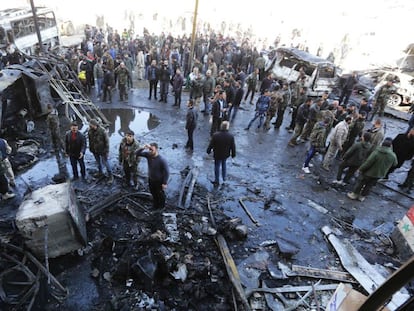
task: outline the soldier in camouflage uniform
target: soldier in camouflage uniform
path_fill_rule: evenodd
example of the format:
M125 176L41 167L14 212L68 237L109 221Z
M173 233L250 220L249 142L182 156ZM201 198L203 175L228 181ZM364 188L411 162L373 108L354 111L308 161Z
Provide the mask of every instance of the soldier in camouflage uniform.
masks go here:
M254 72L253 72L247 77L246 81L247 87L247 91L244 98L244 101L246 101L250 93L250 104L253 104L253 100L257 87L257 85L259 77L259 69L256 68Z
M137 187L138 183L138 169L139 159L136 155L136 152L139 148L139 143L135 140L133 131L128 131L125 136L122 140L120 144L119 151L119 156L118 158L119 162L123 167L124 172L125 176L125 183L129 186L131 186L130 182L132 177L134 187Z
M108 184L112 184L113 180L112 170L108 161L109 149L109 139L105 129L103 129L95 119L91 119L89 123L89 129L88 133L89 143L89 148L91 152L94 156L98 166L98 172L94 177L100 177L103 175L102 166L105 166L108 176Z
M326 128L330 121L330 119L328 118L323 121L320 121L315 124L310 135L310 147L307 153L306 158L304 164L302 168L303 172L307 174L311 173L309 169L309 165L311 160L317 152L322 152L325 148L327 134L326 132Z
M283 104L283 98L282 94L279 90L279 86L277 84L274 88L274 89L270 95L270 104L269 109L267 113L266 118L264 125L264 130L269 130L270 128L270 122L275 115L278 110L279 106Z
M292 95L292 91L290 86L288 83L284 83L281 92L283 97L283 101L281 105L279 105L277 112L277 117L275 123L275 129L276 129L280 128L281 124L282 124L285 111L287 107L291 105Z
M371 117L372 121L374 117L377 112L381 118L384 114L384 110L387 103L391 95L395 93L396 89L393 83L395 81L391 80L388 80L384 85L379 88L375 95L375 98L373 110Z
M46 122L50 133L51 141L52 139L53 150L58 164L59 174L56 174L52 179L53 181L58 182L64 181L69 176L68 173L65 161L63 160L64 146L60 133L60 122L58 114L58 111L54 108L52 104L48 104L47 106L49 114L46 119Z
M123 62L121 62L119 66L115 69L115 74L117 78L118 83L119 99L121 101L128 101L128 93L126 92L126 88L128 81L130 78L130 73Z
M307 93L307 88L302 85L298 83L296 83L294 92L292 92L296 95L292 98L292 107L291 120L290 125L285 128L290 132L288 133L293 133L295 126L296 117L299 106L303 104L306 100L307 98L306 91Z

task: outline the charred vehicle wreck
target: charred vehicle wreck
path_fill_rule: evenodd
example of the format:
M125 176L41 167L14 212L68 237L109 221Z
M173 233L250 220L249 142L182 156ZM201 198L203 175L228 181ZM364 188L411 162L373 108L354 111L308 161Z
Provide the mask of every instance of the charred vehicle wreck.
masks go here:
M315 56L305 51L294 48L286 48L282 47L275 50L275 55L266 68L266 72L272 73L275 78L287 81L287 82L298 81L303 73L305 78L305 82L304 86L307 87L309 96L321 96L326 91L330 92L334 86L340 74L340 69L333 63L328 60Z
M108 122L104 116L89 99L82 89L82 86L76 75L67 63L50 53L47 57L35 57L26 55L27 61L22 64L11 65L7 67L0 72L0 96L2 104L0 114L0 128L15 131L21 131L27 128L27 125L33 124L37 118L44 116L48 113L48 104L52 104L54 108L64 109L65 116L72 120L77 119L85 123L94 118L99 118L104 123Z

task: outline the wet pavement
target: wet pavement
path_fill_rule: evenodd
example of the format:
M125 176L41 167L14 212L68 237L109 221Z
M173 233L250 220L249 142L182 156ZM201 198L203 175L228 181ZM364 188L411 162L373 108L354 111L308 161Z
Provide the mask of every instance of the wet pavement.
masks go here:
M188 167L197 167L201 170L197 180L197 186L204 189L214 198L212 207L223 211L231 217L238 217L249 227L247 239L230 245L235 261L239 262L258 249L261 243L281 238L297 250L292 258L285 258L273 246L266 247L273 255L273 260L326 269L340 266L338 258L320 230L325 225L339 227L369 262L383 263L392 261L399 266L398 254L388 254L376 238L381 234L390 235L396 222L401 219L413 202L412 194L400 193L397 184L404 180L409 163L391 175L389 181L379 183L364 202L349 200L346 195L352 186L341 187L332 184L339 162L336 160L330 173L320 169L321 156L314 157L312 174L305 175L301 170L307 147L304 143L294 148L286 146L291 135L284 128L290 120L290 114L286 113L284 122L279 130L272 129L268 131L256 130L254 124L249 132L244 130L254 113L254 106L244 102L230 130L236 137L237 158L228 160L228 181L215 189L210 181L214 179L214 163L212 155L206 153L210 129L209 117L200 113L198 125L194 135L194 152L190 153L185 150L187 135L185 128L186 102L189 93L184 92L181 108L172 107L173 97L169 95L167 104L147 99L148 93L144 82L138 82L140 87L131 89L128 103L119 103L114 93L114 104L96 102L111 123L109 127L110 141L110 161L116 171L121 172L117 159L119 143L126 131L133 130L141 144L157 142L160 148L160 154L167 159L170 169L170 178L167 193L167 205L176 206L183 179L181 171ZM57 173L57 166L53 157L44 156L41 161L18 175L16 191L20 194L17 198L2 204L2 218L11 218L27 188L36 189L49 183L52 176ZM72 288L73 309L82 310L78 302L84 299L91 303L97 296L96 290L89 280L84 288L78 284L66 284ZM406 129L406 121L386 116L386 136L393 137ZM89 176L96 170L94 158L88 150L85 156ZM253 223L239 203L240 197L258 223ZM141 161L139 167L141 175L146 176L146 161ZM314 206L320 206L327 210L324 214ZM68 268L67 272L80 269L76 266ZM84 188L90 185L77 185ZM191 208L198 204L194 201ZM83 306L89 305L84 301Z

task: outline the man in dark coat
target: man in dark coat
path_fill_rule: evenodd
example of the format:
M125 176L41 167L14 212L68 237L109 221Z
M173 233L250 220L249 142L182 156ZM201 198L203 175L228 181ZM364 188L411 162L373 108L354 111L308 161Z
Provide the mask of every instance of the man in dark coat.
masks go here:
M174 96L174 102L173 106L177 106L179 109L181 104L182 89L184 82L183 75L182 77L181 71L178 67L175 72L175 74L172 80L172 85Z
M231 122L233 122L240 106L241 102L243 97L244 91L241 85L241 81L236 81L235 84L236 89L235 92L234 98L232 102L232 106L230 107L229 116Z
M148 169L149 189L152 195L153 199L153 209L163 209L165 206L166 196L165 191L167 187L169 176L169 170L168 165L165 159L159 154L158 149L158 143L152 143L137 150L136 155L147 158L148 165Z
M84 160L84 156L86 149L86 141L85 137L82 133L78 131L78 125L76 122L72 122L71 125L70 130L66 132L65 139L65 152L69 157L72 168L73 174L73 180L77 180L79 177L77 165L79 163L82 179L85 180L86 178L86 170Z
M112 89L114 88L115 84L114 75L112 71L108 69L104 69L103 89L103 97L102 102L106 102L108 98L108 103L112 103Z
M171 75L170 69L169 69L167 60L165 60L159 70L160 91L160 98L159 102L162 102L167 103L167 99L169 86Z
M220 129L220 126L226 113L227 113L227 109L225 97L225 91L223 90L219 90L216 96L216 99L214 100L213 101L211 114L212 118L212 123L210 133L211 136L217 131Z
M194 108L194 101L190 98L187 104L188 109L186 117L186 124L185 129L187 130L188 138L185 148L189 150L189 151L193 151L193 134L195 129L197 125L198 116L197 112Z
M103 129L95 119L91 119L89 123L89 129L88 133L89 143L89 148L91 152L94 156L98 166L98 172L95 177L101 177L103 174L103 165L106 168L108 176L108 185L113 184L113 179L112 170L108 161L109 149L109 138L104 128Z
M212 149L214 151L215 173L215 179L213 183L215 187L219 185L220 167L222 171L222 178L224 183L226 180L226 162L227 158L231 156L233 159L236 155L236 148L234 136L228 132L229 126L229 121L223 121L220 127L220 131L215 133L212 137L210 141L209 145L207 149L207 153L210 154Z
M398 162L396 166L392 167L387 173L386 178L388 178L389 174L395 171L395 169L399 168L403 165L405 161L412 159L414 155L414 129L412 129L407 133L403 133L399 134L393 139L392 144L393 150L397 157Z
M339 100L340 104L347 106L348 101L351 95L355 85L356 85L358 81L357 74L355 71L346 79L344 84L342 90Z
M151 95L153 94L155 99L157 99L157 87L159 79L159 69L157 66L156 60L153 59L150 66L148 66L146 75L149 81L149 95L148 99L151 100Z

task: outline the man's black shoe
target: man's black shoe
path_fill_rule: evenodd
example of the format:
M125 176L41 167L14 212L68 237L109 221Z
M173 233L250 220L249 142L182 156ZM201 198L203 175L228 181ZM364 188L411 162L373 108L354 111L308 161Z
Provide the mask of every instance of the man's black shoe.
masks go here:
M219 186L219 182L215 181L211 181L211 182L215 187Z

